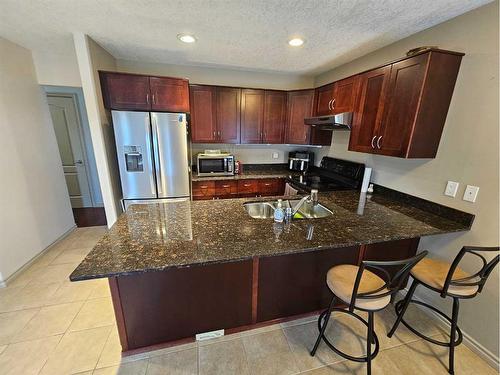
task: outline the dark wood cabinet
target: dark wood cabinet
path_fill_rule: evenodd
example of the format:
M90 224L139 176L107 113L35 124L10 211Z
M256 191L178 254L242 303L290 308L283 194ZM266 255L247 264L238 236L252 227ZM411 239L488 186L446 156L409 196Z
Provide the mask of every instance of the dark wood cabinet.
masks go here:
M263 138L264 118L265 90L242 89L241 94L241 143L248 143L252 144L261 143Z
M384 110L385 98L391 69L390 65L361 74L359 78L360 88L360 95L357 108L353 120L353 124L350 137L349 150L353 151L370 152L374 150L376 138L376 129L379 128Z
M463 54L454 52L438 50L431 50L361 75L361 98L356 112L349 146L349 150L366 152L406 158L432 158L436 155Z
M176 112L189 112L189 96L188 81L180 78L162 77L152 77L145 75L109 72L100 71L99 73L105 108L116 110L134 110Z
M238 181L225 181L221 180L223 181L215 181L215 197L221 199L226 199L237 198L238 196Z
M241 89L237 88L221 87L217 87L217 105L216 109L217 121L217 141L221 143L240 143L240 111Z
M316 116L320 116L327 115L331 114L331 105L334 95L334 84L327 84L329 85L322 86L316 89L315 92L316 99L315 100L316 104L315 113Z
M331 113L334 114L348 112L353 112L355 108L356 101L359 94L359 78L356 74L356 76L349 77L336 82L335 81L334 88L334 93L332 102L331 107Z
M283 91L265 90L264 103L263 137L262 142L265 143L276 144L283 143L284 139L284 134L286 115L287 93Z
M212 86L194 85L190 85L190 97L191 109L190 130L192 142L205 143L211 143L217 141L216 110L216 88Z
M285 181L283 178L266 178L264 179L251 179L229 180L219 180L197 181L192 181L192 194L193 200L228 199L242 197L273 196L284 195Z
M286 129L286 137L285 142L291 144L308 144L310 135L311 127L304 124L304 118L312 116L314 100L314 90L301 90L295 91L288 92L287 124Z
M151 100L149 80L148 76L119 73L105 72L100 71L99 73L104 102L104 106L109 109L122 110L140 110L149 111L151 108Z
M156 111L185 112L190 112L189 97L189 92L188 81L184 79L164 77L150 77L151 105L151 110Z

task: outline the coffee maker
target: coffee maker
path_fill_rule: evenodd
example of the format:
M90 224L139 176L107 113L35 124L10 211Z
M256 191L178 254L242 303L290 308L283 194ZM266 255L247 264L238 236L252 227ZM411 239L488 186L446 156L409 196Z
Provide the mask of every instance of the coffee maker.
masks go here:
M293 151L289 152L288 161L289 170L293 171L304 172L310 167L314 165L314 156L315 156L313 152L305 151Z

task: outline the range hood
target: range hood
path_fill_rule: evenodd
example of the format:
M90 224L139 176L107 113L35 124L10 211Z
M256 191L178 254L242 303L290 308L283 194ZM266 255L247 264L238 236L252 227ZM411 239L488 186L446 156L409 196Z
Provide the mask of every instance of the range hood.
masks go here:
M323 130L351 130L351 128L353 113L351 112L346 112L333 115L321 116L306 118L304 119L304 123L311 126L320 128Z

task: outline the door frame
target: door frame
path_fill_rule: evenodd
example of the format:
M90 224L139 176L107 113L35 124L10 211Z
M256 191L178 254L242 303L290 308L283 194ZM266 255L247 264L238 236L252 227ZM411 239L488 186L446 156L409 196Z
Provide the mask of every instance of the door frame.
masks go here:
M42 88L46 96L50 95L57 96L71 97L72 98L76 108L80 137L82 144L84 161L86 168L88 184L89 184L91 202L93 207L104 207L97 171L97 167L94 154L89 125L82 88L78 87L63 86L41 85Z

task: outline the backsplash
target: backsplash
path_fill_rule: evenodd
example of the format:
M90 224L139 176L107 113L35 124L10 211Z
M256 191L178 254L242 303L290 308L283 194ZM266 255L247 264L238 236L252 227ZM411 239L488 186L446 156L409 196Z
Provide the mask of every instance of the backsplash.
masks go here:
M196 164L196 155L200 152L202 152L207 149L219 149L222 151L226 151L234 155L235 155L235 160L239 160L244 164L279 164L288 162L288 153L291 151L305 149L318 149L322 147L318 146L284 145L271 145L267 144L255 145L216 144L191 144L192 158L192 164ZM277 158L273 158L273 154L277 153Z

